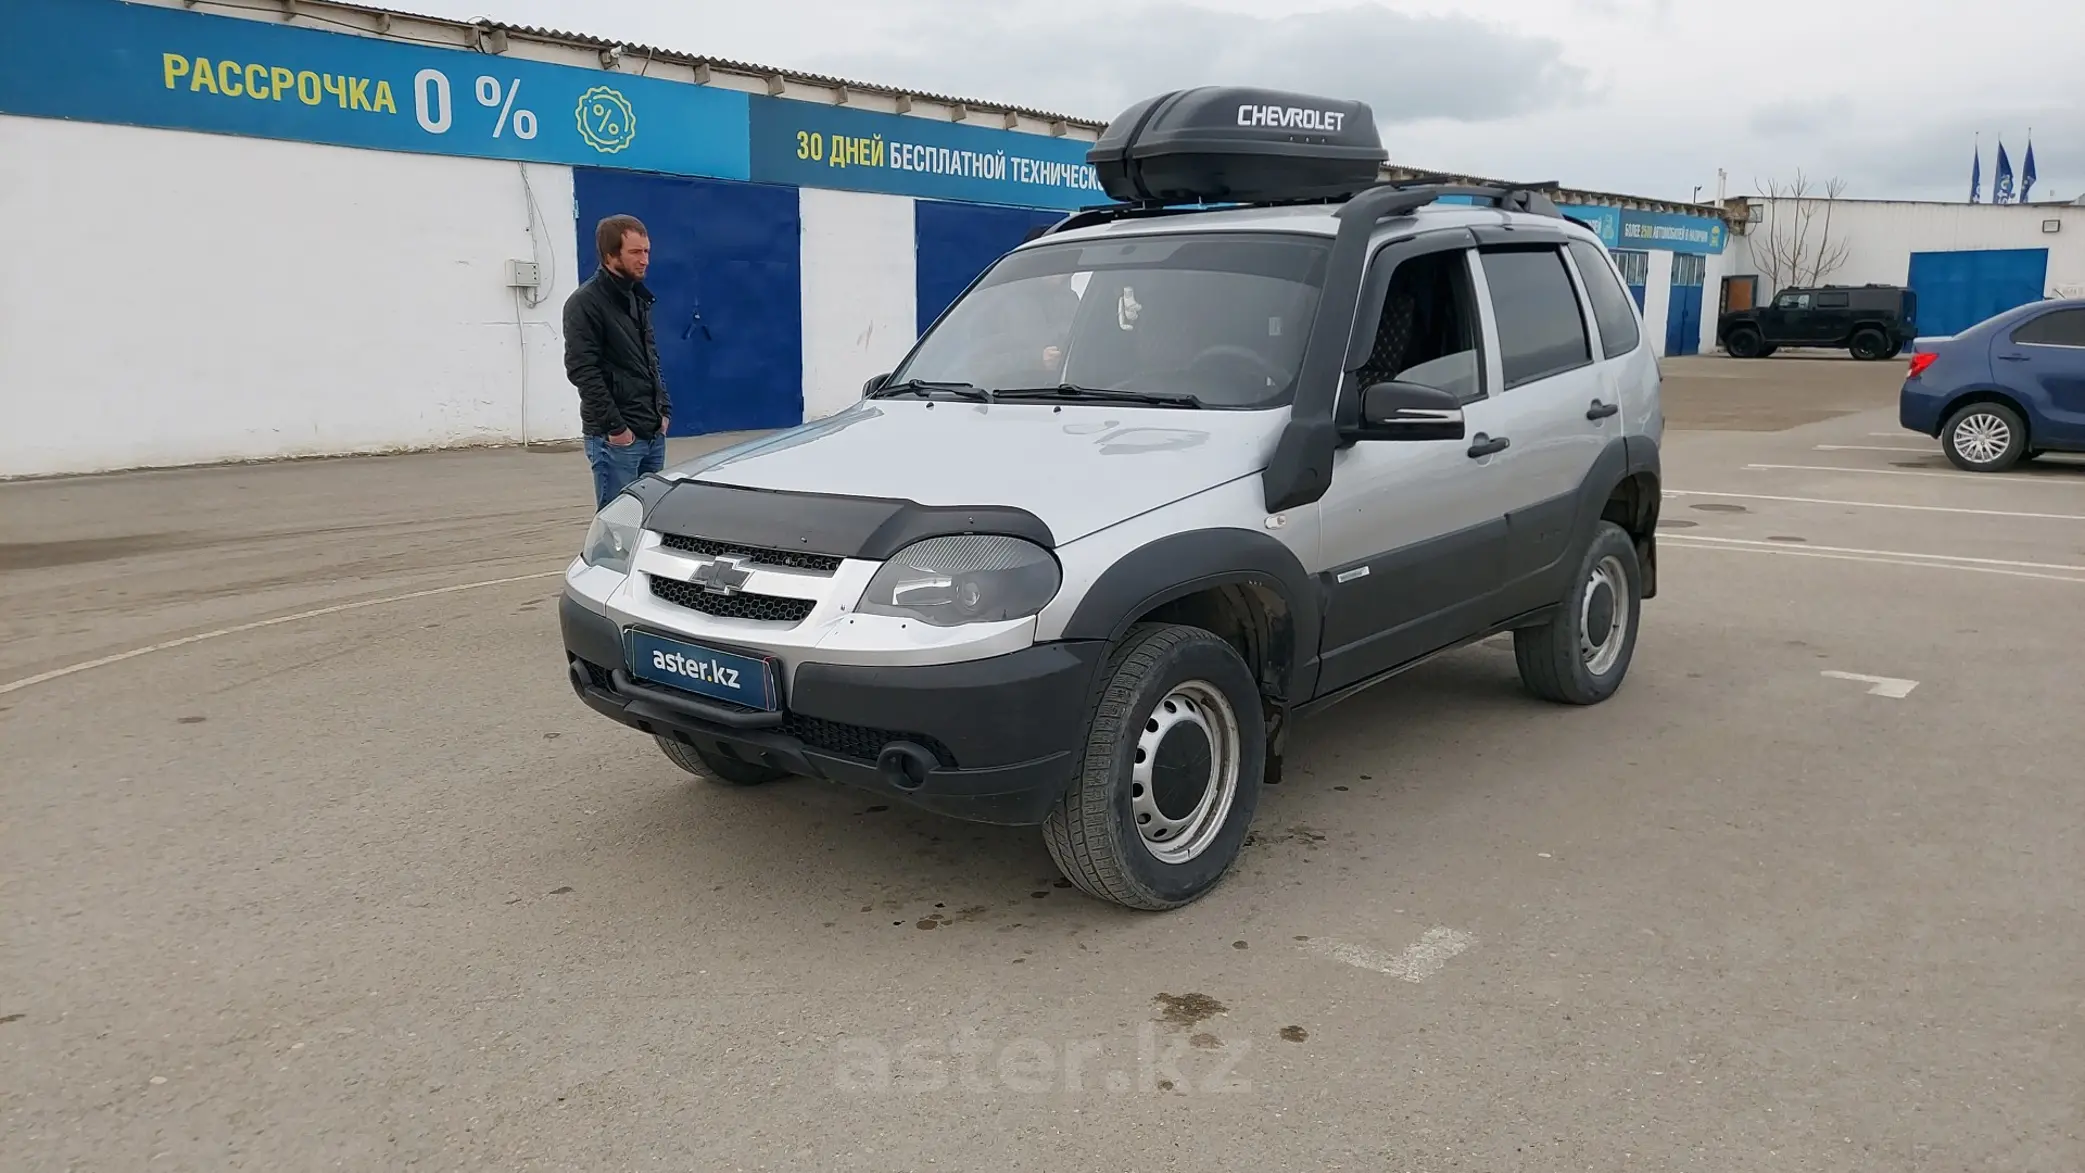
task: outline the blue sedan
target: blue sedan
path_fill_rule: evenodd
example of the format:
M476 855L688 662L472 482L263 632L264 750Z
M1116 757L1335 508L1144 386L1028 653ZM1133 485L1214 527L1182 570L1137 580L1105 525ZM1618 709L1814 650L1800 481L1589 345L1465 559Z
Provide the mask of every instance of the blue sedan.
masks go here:
M1909 373L1900 393L1900 421L1903 427L1938 438L1951 462L1965 470L1997 473L2046 452L2085 452L2085 299L2037 301L1999 314L1951 337L1923 337L1913 340Z

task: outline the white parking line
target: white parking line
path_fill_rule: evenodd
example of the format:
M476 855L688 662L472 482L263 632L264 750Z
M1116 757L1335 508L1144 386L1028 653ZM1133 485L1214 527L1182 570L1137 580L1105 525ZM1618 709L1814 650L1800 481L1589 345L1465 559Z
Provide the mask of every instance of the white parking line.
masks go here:
M1883 696L1893 699L1904 699L1918 686L1919 681L1859 674L1827 669L1820 674L1827 678L1871 684L1867 692L1871 695Z
M2085 565L2056 564L1966 556L1812 545L1803 547L1807 550L1870 556L1882 556L1952 563L2046 570L2085 572ZM1766 541L1684 534L1673 536L1686 541L1739 546L1754 546L1786 550L1785 544Z
M1475 943L1475 938L1466 933L1444 927L1435 927L1427 931L1418 941L1396 954L1361 945L1327 938L1315 939L1301 946L1308 952L1350 965L1417 983L1440 971L1449 959L1466 951Z
M1668 533L1660 535L1660 545L1676 548L1773 555L1970 572L2022 578L2085 584L2085 567L2057 567L2080 571L2075 575L2054 574L1997 566L1977 565L1954 561L1930 561L1935 556L1894 552L1843 551L1834 547L1798 547L1777 543L1729 544L1733 539L1716 539Z
M2035 485L2072 488L2085 487L2085 479L2067 480L2038 476L2006 476L1990 474L1826 466L1755 463L1742 466L1747 470L1777 470L1907 476L1969 480L1987 484L2008 485Z
M2013 518L2076 521L2085 521L2085 515L1979 509L1799 497L1691 490L1665 490L1664 495L1669 498L1690 496L1741 499L1842 507L1888 509Z
M168 650L222 637L284 624L387 604L438 596L462 591L561 576L565 571L556 570L491 580L464 583L335 605L212 630L69 665L27 677L0 684L1 695L95 668L106 666L160 651Z
M1912 435L1921 435L1917 433L1911 433L1907 429L1894 432L1873 432L1866 434L1871 438L1882 438L1905 439Z
M1927 455L1940 455L1939 449L1895 446L1844 445L1820 444L1813 447L1818 451L1859 451L1900 452Z

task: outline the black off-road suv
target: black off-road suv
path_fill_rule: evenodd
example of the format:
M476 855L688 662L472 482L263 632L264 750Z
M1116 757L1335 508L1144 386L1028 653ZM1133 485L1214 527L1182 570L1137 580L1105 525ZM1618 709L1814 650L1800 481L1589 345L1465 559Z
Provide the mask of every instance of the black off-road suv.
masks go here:
M1877 360L1895 357L1916 336L1916 294L1905 287L1874 284L1859 286L1834 286L1783 289L1769 305L1724 313L1718 318L1717 343L1734 358L1768 357L1782 346L1849 350L1855 359Z

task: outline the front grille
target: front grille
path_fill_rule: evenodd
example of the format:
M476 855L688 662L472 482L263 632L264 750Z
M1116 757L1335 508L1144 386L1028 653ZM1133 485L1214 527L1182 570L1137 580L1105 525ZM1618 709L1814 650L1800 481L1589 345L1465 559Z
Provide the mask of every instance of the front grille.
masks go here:
M741 546L696 537L662 533L661 544L665 548L706 557L737 557L759 565L827 573L838 571L843 559L829 555Z
M785 717L780 731L799 740L808 748L863 762L874 762L886 745L896 741L911 741L927 749L945 766L955 765L952 753L938 740L918 734L867 728L791 713Z
M582 665L593 687L610 692L614 691L611 669L581 659Z
M654 596L673 604L710 615L721 617L793 624L801 623L815 608L815 600L749 593L719 594L687 582L650 575L651 592Z

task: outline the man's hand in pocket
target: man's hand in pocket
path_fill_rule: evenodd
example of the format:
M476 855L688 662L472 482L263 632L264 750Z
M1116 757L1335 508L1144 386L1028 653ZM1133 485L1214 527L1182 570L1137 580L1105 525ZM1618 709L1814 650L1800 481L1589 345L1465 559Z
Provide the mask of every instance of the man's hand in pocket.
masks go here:
M626 428L605 438L609 445L617 447L627 447L635 443L634 433L630 429Z

